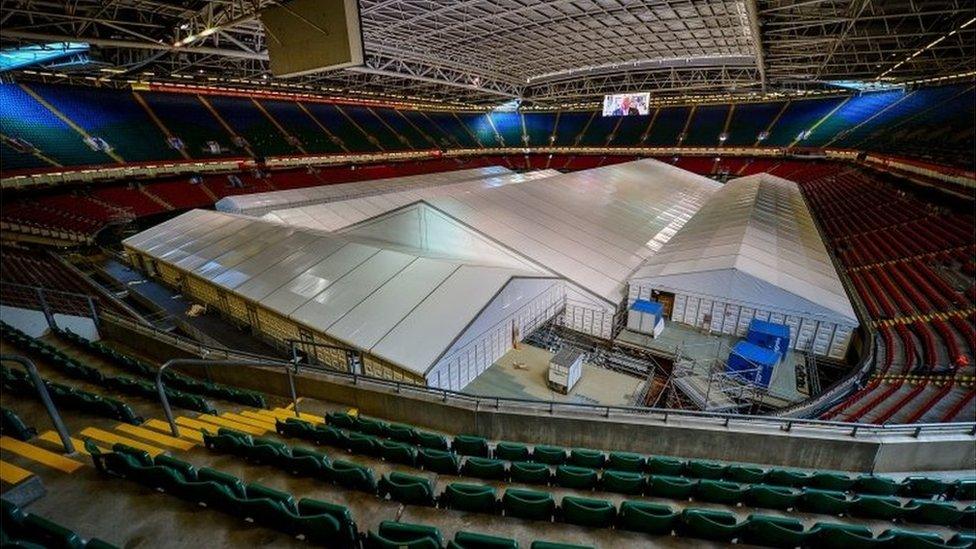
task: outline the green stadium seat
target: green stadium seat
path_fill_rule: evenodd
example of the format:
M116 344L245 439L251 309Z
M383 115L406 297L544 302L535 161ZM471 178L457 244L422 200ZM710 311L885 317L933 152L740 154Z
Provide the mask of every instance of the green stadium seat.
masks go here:
M326 473L329 460L327 456L313 449L301 447L293 447L291 450L291 457L287 456L282 459L280 466L295 474L311 477L327 477Z
M502 497L502 506L506 516L534 520L551 521L556 507L553 497L550 493L516 488L507 488Z
M389 424L388 429L388 435L391 439L407 443L412 443L416 442L416 431L413 427L406 425L393 423L395 424Z
M356 429L361 432L379 437L385 437L389 435L389 426L386 422L376 419L362 416L358 416L355 421Z
M567 458L565 449L559 447L544 445L538 445L533 448L532 457L533 461L550 465L559 465L565 463Z
M552 474L549 466L543 463L531 462L512 462L509 471L511 481L521 483L546 485L550 483Z
M499 442L494 449L494 454L495 458L511 461L524 461L528 460L531 454L529 449L526 445L512 442Z
M328 515L336 521L337 529L337 534L330 539L317 540L309 538L310 542L328 544L331 540L340 539L343 545L354 546L358 538L358 529L350 511L346 506L308 498L303 498L298 503L298 511L303 516L315 516Z
M286 437L290 437L308 439L314 438L315 427L312 424L303 420L296 418L288 418L283 421L277 418L275 424L277 433Z
M434 506L435 502L434 486L429 478L397 472L391 472L381 478L378 484L378 491L381 496L389 495L394 500L407 504L415 505Z
M246 498L239 502L239 513L245 518L252 518L256 523L269 525L273 527L288 523L291 516L297 515L297 505L292 495L284 492L255 483L251 483L246 486Z
M415 436L419 446L432 449L445 451L449 449L449 444L448 439L444 436L439 434L421 431L417 431Z
M561 465L556 468L555 477L556 484L562 487L585 490L593 489L597 485L598 479L597 471L593 469L568 465Z
M976 500L976 478L966 478L957 480L954 484L952 492L952 496L954 499L967 501Z
M610 452L606 468L619 471L642 472L646 466L646 458L640 454L625 452Z
M898 529L890 529L885 531L879 536L880 538L889 539L888 545L892 547L896 547L900 549L935 549L940 548L944 549L965 548L971 547L972 543L964 541L947 541L939 535L933 532L922 532Z
M334 460L331 465L327 465L328 468L327 475L331 480L344 487L368 492L376 492L377 488L377 483L373 474L372 470L364 466L342 460Z
M441 549L443 545L443 538L438 528L429 526L403 523L391 521L382 521L379 526L378 531L369 531L366 542L367 548L384 549Z
M380 456L386 461L415 466L417 462L418 452L417 448L407 443L391 440L381 439L377 442Z
M458 435L453 438L452 448L456 453L468 456L485 457L489 457L489 448L487 439L478 436L468 435Z
M681 477L677 477L664 475L650 475L647 480L649 493L656 496L677 499L690 499L696 488L698 481Z
M855 547L862 549L885 547L891 539L883 537L875 538L869 528L863 526L846 524L824 523L817 523L811 529L816 546L831 549L848 549Z
M913 522L945 526L952 526L958 524L963 518L965 514L964 511L951 502L942 502L927 500L912 500L911 504L917 507L907 517Z
M720 503L728 505L735 505L741 502L745 497L748 488L733 482L704 479L700 481L694 494L695 499L715 503Z
M602 452L597 450L576 448L570 451L569 464L578 467L585 467L597 469L603 468L606 460L606 455Z
M705 509L685 509L682 513L681 529L684 534L700 538L716 541L731 541L739 536L746 525L746 522L739 523L735 515L729 512Z
M462 475L495 480L502 480L507 478L508 474L505 461L496 459L473 457L467 457L464 462L461 468Z
M675 458L660 456L650 456L647 461L647 471L653 475L678 476L684 472L684 461Z
M349 431L347 434L348 449L354 453L365 455L379 455L379 441L374 435L364 434L354 431Z
M440 505L455 510L482 513L495 513L498 508L498 504L494 487L486 485L482 485L458 483L450 483L440 497Z
M346 413L334 412L330 412L325 415L325 420L327 425L343 429L357 429L357 422L356 417Z
M745 498L745 501L751 505L757 507L786 510L794 508L804 492L793 488L760 484L749 485Z
M721 479L725 472L727 466L723 464L706 461L692 460L687 463L688 476L701 479Z
M896 498L883 496L861 495L854 498L851 504L850 513L855 516L887 520L893 520L900 519L913 512L918 508L917 504L908 504L903 506L900 500Z
M617 525L619 529L641 532L654 535L670 535L681 515L668 506L655 503L640 501L623 501L620 506Z
M318 425L314 427L313 439L317 444L335 447L336 448L349 449L349 437L347 432L335 427L326 425Z
M837 516L847 514L850 509L851 503L846 494L842 492L805 488L803 490L797 506L804 511L833 515Z
M426 470L443 474L457 475L460 467L460 461L457 455L452 452L427 448L420 448L418 451L418 463Z
M839 491L845 492L851 490L854 486L857 480L841 473L825 472L817 472L813 474L808 485L817 489Z
M254 438L251 446L245 448L245 457L250 460L258 463L273 464L277 464L282 462L285 456L290 456L290 448L285 444L279 441L265 438Z
M465 531L457 531L453 540L447 544L448 549L518 549L519 546L518 542L512 539Z
M870 475L859 476L854 485L854 491L858 493L878 495L893 495L897 493L899 489L899 484L889 478Z
M807 472L782 469L772 469L766 472L765 482L772 485L791 486L801 487L807 485L810 481L813 475Z
M610 501L577 497L573 496L566 496L561 500L560 510L562 521L571 524L600 528L608 528L614 524L617 514L617 509Z
M900 494L915 497L929 497L942 495L950 492L954 483L942 480L919 476L911 476L903 479Z
M645 479L640 473L628 471L605 470L600 479L600 489L610 492L632 495L642 494L645 484Z
M759 467L742 465L731 465L727 467L723 479L735 482L746 483L761 483L765 477L765 470Z
M237 431L225 428L219 428L216 435L212 435L204 431L203 436L204 445L209 449L222 453L227 453L235 455L245 456L253 444L253 440L251 436Z
M748 543L761 546L791 548L805 546L812 533L805 530L803 523L798 520L790 518L752 514L747 519L743 534L744 539Z
M26 441L36 436L37 432L34 428L28 427L21 419L18 415L11 410L6 408L0 408L0 416L2 416L2 421L0 421L0 432L6 435L22 441Z
M35 542L44 547L55 549L83 549L86 544L75 532L43 517L28 512L24 517L20 529L28 539Z

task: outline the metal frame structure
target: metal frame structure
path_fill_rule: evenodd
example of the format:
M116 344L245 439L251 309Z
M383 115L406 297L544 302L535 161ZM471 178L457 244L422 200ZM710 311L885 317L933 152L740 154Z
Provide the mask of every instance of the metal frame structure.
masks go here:
M732 94L797 91L828 86L832 81L901 82L973 72L976 67L976 7L965 0L693 0L359 0L366 55L364 66L286 79L270 76L260 11L279 0L190 0L178 3L153 0L78 0L71 2L42 2L35 0L1 0L0 33L4 47L49 42L88 42L96 62L68 68L31 70L29 77L122 86L141 80L296 91L489 107L515 99L540 105L592 102L605 92L649 91L662 96L690 93Z

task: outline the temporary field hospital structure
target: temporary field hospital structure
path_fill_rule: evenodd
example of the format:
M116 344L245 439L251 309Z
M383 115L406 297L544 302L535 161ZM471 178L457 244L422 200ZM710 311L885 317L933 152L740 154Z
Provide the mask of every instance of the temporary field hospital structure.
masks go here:
M672 302L669 319L720 333L745 336L752 318L790 326L790 348L836 358L844 357L858 323L854 310L797 185L790 181L766 173L731 180L720 190L654 255L631 278L629 300L654 299Z
M193 210L124 240L123 244L133 265L230 318L283 347L296 340L305 352L330 366L344 370L351 368L350 352L362 357L360 373L455 390L462 388L512 347L512 341L555 316L565 302L565 284L558 278L534 269L522 269L497 264L487 252L476 263L436 256L405 246L388 247L321 232L228 213ZM309 342L337 347L312 346Z
M500 166L483 167L425 174L359 181L286 190L228 196L219 200L215 205L218 211L259 216L276 209L299 207L345 199L368 196L397 191L424 188L500 176L513 173L508 169Z
M465 248L492 248L495 256L508 255L510 265L546 273L566 280L565 312L556 319L568 328L603 338L611 338L615 319L626 299L628 281L633 272L664 245L721 186L718 182L652 159L647 159L565 174L523 174L522 179L505 176L272 211L264 217L284 223L327 230L388 245L408 245L448 256L463 257Z

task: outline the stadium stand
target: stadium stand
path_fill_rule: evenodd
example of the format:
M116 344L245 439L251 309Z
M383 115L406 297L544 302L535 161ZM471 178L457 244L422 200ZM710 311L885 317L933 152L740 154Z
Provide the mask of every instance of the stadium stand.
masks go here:
M141 97L160 122L173 136L181 141L190 157L200 159L230 156L246 156L245 152L234 144L213 114L196 95L138 91L134 93Z

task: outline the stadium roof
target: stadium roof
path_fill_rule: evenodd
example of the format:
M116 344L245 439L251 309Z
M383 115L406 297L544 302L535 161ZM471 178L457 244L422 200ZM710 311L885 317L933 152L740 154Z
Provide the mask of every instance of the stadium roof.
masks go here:
M359 0L366 57L364 66L290 79L270 78L263 29L256 14L278 0L237 0L164 2L153 0L79 0L72 2L3 2L3 45L57 42L87 42L104 63L73 69L80 82L93 75L106 84L148 80L322 93L357 94L493 105L517 98L544 104L590 101L607 92L644 91L665 94L737 93L819 87L833 81L908 81L974 71L976 41L973 3L963 0L721 0L689 2L617 0Z
M526 262L568 280L613 307L622 300L629 276L682 226L721 185L715 181L652 159L648 159L540 178L527 177L501 185L486 184L486 180L362 198L272 212L266 215L270 219L383 241L405 243L404 238L414 236L403 227L421 225L425 242L445 241L443 254L452 243L461 251L470 246L470 238L460 236L460 227L477 234ZM420 212L412 205L421 205L428 211Z
M125 245L205 280L280 315L310 327L340 341L423 376L512 278L554 278L540 273L426 257L422 251L406 252L304 228L290 227L255 218L201 210L193 210L124 240Z
M854 325L858 322L852 306L797 185L790 181L767 174L759 174L732 180L721 189L653 256L632 277L653 287L694 295L709 296L749 306L795 312Z

